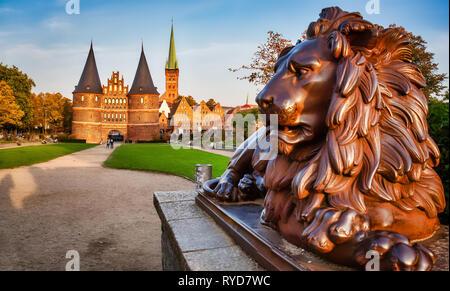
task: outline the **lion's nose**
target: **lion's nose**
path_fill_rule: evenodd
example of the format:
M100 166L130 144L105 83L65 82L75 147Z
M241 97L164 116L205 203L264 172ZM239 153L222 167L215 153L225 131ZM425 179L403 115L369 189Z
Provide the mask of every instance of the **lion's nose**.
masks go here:
M273 106L273 100L275 99L271 96L267 95L258 95L256 99L256 101L263 110L266 110L271 107L272 104Z

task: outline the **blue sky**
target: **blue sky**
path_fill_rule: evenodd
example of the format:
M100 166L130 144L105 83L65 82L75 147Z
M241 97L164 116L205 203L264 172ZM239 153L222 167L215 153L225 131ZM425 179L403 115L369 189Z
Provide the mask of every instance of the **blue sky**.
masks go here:
M65 10L66 0L0 0L0 63L17 66L32 77L37 85L34 91L61 92L69 98L80 77L88 51L91 39L93 39L97 63L102 83L116 70L123 74L126 82L131 86L139 57L142 38L147 58L154 81L160 92L164 93L164 67L168 52L171 20L173 16L177 56L180 67L180 94L193 96L199 99L214 98L226 106L244 104L247 93L253 98L259 89L245 81L236 80L236 73L229 72L227 68L249 63L257 45L264 42L268 29L280 32L287 38L295 41L307 27L310 22L316 20L322 8L336 5L347 11L360 11L368 21L385 26L394 23L422 36L429 44L429 50L434 52L441 72L449 73L449 2L444 0L380 0L380 14L367 14L365 10L367 0L330 1L320 0L309 1L223 0L142 1L134 0L80 0L80 15L68 15Z

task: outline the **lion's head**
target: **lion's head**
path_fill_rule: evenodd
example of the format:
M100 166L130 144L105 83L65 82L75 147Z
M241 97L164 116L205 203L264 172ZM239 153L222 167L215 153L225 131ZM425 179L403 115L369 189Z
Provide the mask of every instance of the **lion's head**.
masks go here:
M368 201L389 202L404 210L421 209L431 218L444 209L445 203L441 181L432 168L438 164L440 155L438 148L428 133L426 118L428 112L427 101L421 90L426 84L422 74L411 62L412 58L408 37L398 28L384 28L364 20L359 13L348 13L336 7L323 9L318 20L310 24L307 33L307 39L283 50L275 66L275 73L272 79L256 98L262 112L279 115L279 141L282 153L288 154L313 142L320 144L320 150L296 176L292 182L293 191L302 199L315 192L327 193L329 204L337 208L349 208L366 213Z

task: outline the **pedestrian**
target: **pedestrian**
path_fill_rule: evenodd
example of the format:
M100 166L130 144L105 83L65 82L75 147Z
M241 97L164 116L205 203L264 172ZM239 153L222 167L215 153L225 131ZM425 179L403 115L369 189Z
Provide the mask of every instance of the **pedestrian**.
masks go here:
M108 149L110 145L110 140L108 137L106 144L106 148Z
M114 139L111 138L111 147L113 150L114 146Z

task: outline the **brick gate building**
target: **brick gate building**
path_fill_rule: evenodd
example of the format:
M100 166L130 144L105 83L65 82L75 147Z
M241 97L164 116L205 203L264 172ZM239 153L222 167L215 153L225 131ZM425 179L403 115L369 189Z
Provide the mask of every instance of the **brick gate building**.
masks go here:
M134 80L130 90L124 83L124 79L120 77L119 72L113 72L111 78L107 80L107 85L102 86L100 80L94 55L92 43L82 75L73 93L73 112L72 133L76 139L85 139L87 143L94 143L105 142L109 135L120 136L125 140L134 141L150 141L160 138L159 117L159 93L153 83L144 52L143 46Z

